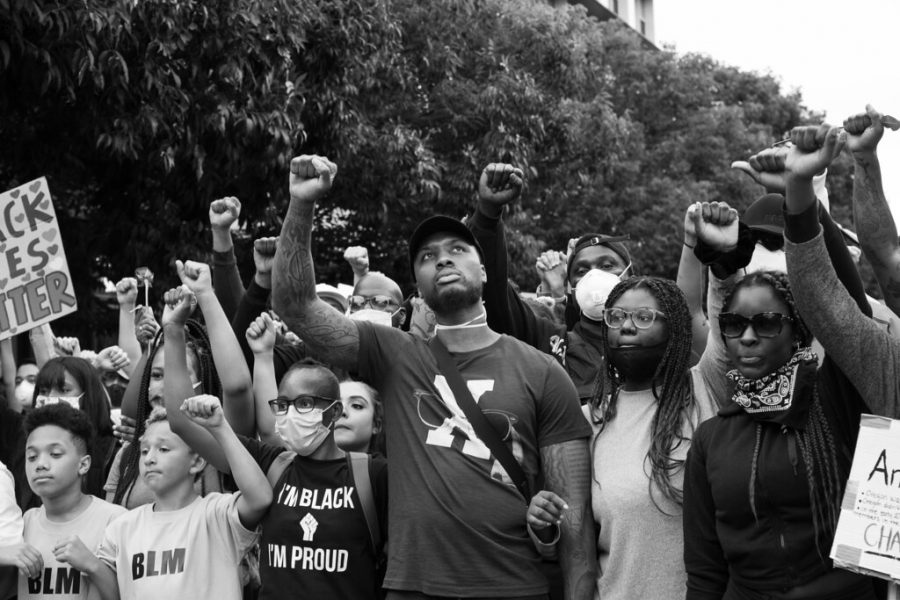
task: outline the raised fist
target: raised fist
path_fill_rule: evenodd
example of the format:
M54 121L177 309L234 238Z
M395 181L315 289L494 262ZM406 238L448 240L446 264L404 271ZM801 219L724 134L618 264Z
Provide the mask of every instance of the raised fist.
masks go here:
M132 277L123 277L116 285L116 289L117 301L120 307L132 308L136 304L138 292L138 287L137 280Z
M53 343L58 355L63 356L73 356L78 355L81 351L79 339L75 337L55 337Z
M237 197L226 197L212 201L210 204L209 211L209 220L212 227L218 229L229 229L237 220L240 214L241 208L241 203Z
M97 369L103 371L116 371L128 367L130 363L127 353L123 349L118 346L110 346L100 351L97 355Z
M884 126L882 122L882 115L870 105L866 105L866 112L854 115L845 120L843 126L846 133L846 141L848 149L854 154L874 153L884 133Z
M481 172L478 188L479 197L481 201L496 207L501 207L515 200L521 193L524 183L523 171L508 164L491 163Z
M143 306L139 306L135 308L134 318L135 328L135 334L138 341L142 348L144 348L151 343L160 327L150 307Z
M697 239L713 249L723 252L727 252L737 247L739 231L739 213L725 202L703 202L692 205L688 210L689 216L692 220L696 231Z
M199 295L203 293L212 291L212 282L210 269L207 264L193 261L184 261L176 260L176 267L177 273L183 285L187 287L194 295Z
M791 132L791 139L793 146L789 147L784 160L784 169L788 176L810 180L817 174L825 170L842 150L843 140L839 129L824 124L819 126L807 126L795 127Z
M369 267L369 258L367 248L359 246L351 246L346 248L343 257L345 261L349 263L354 274L360 277L368 273Z
M290 168L290 184L289 188L291 199L306 202L316 202L330 190L337 172L337 165L331 162L327 158L315 155L302 155L291 160Z
M273 351L276 341L277 325L267 313L263 313L249 325L246 333L246 337L249 347L254 354L261 354Z
M207 429L218 427L224 424L224 417L219 399L212 395L204 394L185 399L180 408L183 414L189 419L195 423Z
M549 293L553 295L561 294L560 289L564 292L566 279L566 255L561 252L554 250L546 250L538 258L535 265L536 270L541 280L541 288L544 293Z
M164 328L167 325L179 325L183 327L188 319L191 315L196 305L196 299L194 295L188 287L183 285L176 288L171 289L165 293L164 298L165 305L162 318L162 324Z
M254 241L253 252L254 265L257 273L262 274L270 274L273 267L275 255L277 247L278 237L266 237L260 238Z

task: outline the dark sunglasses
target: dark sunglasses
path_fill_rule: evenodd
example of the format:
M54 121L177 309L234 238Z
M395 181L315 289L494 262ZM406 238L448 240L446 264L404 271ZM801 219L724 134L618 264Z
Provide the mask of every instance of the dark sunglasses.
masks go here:
M378 310L386 310L398 306L395 300L389 296L383 295L377 295L368 297L359 295L352 295L348 300L351 312L368 307Z
M764 312L756 314L749 318L735 313L720 313L719 318L719 324L722 335L727 338L738 338L743 335L747 327L751 324L756 335L763 338L771 338L781 334L784 322L793 323L794 319L789 316L775 312Z
M280 416L287 414L289 407L293 406L298 413L306 413L316 408L317 401L330 405L338 401L337 399L307 394L302 394L293 399L290 399L284 396L280 396L275 399L268 402L272 411L275 415Z

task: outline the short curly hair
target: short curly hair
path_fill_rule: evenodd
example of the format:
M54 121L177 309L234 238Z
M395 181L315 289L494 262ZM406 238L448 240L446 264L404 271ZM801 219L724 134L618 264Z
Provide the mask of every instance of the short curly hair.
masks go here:
M95 430L87 415L83 411L76 409L65 403L58 403L44 406L31 411L27 415L24 422L25 431L27 436L40 427L54 425L69 432L74 438L76 446L83 454L89 454L94 444Z

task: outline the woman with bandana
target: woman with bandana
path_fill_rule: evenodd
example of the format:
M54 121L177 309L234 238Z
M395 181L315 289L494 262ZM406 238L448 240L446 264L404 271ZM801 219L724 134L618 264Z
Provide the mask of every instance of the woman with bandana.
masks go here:
M848 377L865 371L862 334L878 328L870 319L863 289L846 249L840 248L828 259L819 224L811 179L832 159L837 133L813 127L794 129L795 146L762 152L762 162L786 169L786 227L788 271L794 290L783 273L759 271L741 280L726 298L717 322L734 370L729 373L735 384L731 402L697 430L688 458L685 477L684 555L688 576L687 599L718 599L867 600L875 597L871 578L835 568L828 558L862 412L885 411L897 402L886 396L868 408L857 390L867 389ZM812 336L805 319L828 325L816 330L828 355L820 362L809 346ZM792 254L804 254L801 260L792 260ZM811 303L813 295L818 296L813 313Z

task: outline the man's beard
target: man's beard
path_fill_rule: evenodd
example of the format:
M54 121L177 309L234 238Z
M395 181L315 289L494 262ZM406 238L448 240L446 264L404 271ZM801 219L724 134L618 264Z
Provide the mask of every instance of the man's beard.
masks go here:
M467 284L462 288L454 287L444 290L434 288L429 295L424 297L426 303L436 315L444 315L453 313L481 302L483 284L479 281L474 284Z

